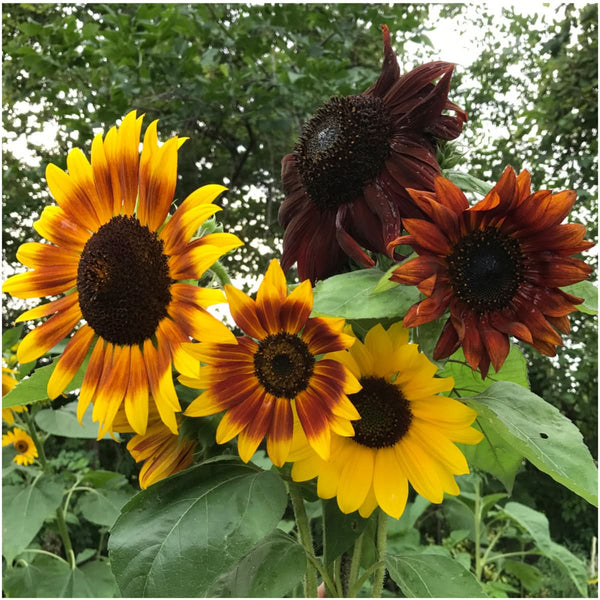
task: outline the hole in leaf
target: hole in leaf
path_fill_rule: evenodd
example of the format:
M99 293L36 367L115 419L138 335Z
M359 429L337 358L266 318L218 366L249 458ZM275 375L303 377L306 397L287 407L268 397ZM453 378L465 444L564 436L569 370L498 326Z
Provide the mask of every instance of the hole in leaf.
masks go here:
M549 437L548 434L544 433L540 433L540 437L544 439L547 439Z

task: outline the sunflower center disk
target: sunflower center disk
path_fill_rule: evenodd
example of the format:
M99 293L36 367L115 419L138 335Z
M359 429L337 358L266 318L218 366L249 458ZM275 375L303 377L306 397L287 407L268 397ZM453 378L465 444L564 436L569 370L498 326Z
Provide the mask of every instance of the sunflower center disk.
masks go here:
M359 380L363 387L358 393L350 395L349 398L361 415L361 419L353 422L355 432L354 441L369 448L380 448L393 446L408 432L412 419L412 415L408 401L404 397L398 387L382 378L366 377Z
M23 453L27 452L28 448L28 444L26 441L20 440L15 443L15 448L19 453Z
M167 307L171 299L170 288L172 281L169 274L167 258L163 253L163 242L146 226L142 226L135 217L116 216L101 227L86 243L79 263L77 279L80 306L83 316L96 333L113 344L126 345L138 344L153 336L159 323L167 314Z
M284 397L290 399L295 398L297 394L306 389L313 372L315 359L309 351L306 343L296 336L285 332L281 332L267 337L259 344L259 348L254 357L255 375L268 393L278 397Z
M357 95L333 98L322 106L305 125L294 151L297 166L304 186L313 201L322 209L333 209L351 200L362 193L363 185L373 179L381 169L390 152L388 142L391 130L391 118L382 100L374 97Z
M458 242L447 259L451 284L456 295L470 307L480 313L501 309L507 306L516 293L520 284L523 280L523 255L518 241L495 228L491 227L486 229L474 231Z

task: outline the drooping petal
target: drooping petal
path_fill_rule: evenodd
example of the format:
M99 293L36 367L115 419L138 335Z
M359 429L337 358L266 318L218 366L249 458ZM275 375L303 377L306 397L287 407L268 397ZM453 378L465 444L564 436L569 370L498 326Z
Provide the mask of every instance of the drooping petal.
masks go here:
M385 447L377 450L375 454L373 477L373 487L377 501L382 510L394 518L398 519L402 514L406 505L408 494L408 483L407 478L398 461L393 447Z

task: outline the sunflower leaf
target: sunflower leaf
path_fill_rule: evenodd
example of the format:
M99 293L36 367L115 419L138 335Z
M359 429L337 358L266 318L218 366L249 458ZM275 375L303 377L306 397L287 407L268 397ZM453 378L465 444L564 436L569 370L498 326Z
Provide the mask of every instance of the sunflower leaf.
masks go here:
M2 398L2 408L9 408L13 406L30 404L42 401L47 399L47 385L55 366L54 362L52 364L36 369L30 376L20 381L17 386ZM65 394L81 387L89 358L89 355L83 362L70 384L65 388Z
M6 485L2 486L3 509L2 530L3 536L2 553L10 566L13 559L29 545L47 518L51 518L60 504L63 496L63 485L58 477L41 474L33 480L32 485Z
M405 597L418 597L422 598L445 597L474 598L486 597L480 584L475 578L460 562L437 552L424 551L420 553L396 555L385 554L385 563L391 577L400 588Z
M574 424L554 407L522 386L508 381L495 383L477 396L462 399L479 413L478 420L484 430L491 430L516 451L520 453L539 469L592 504L597 506L597 468L580 432Z
M419 300L420 294L416 287L410 286L399 286L377 293L373 292L382 278L382 273L377 269L364 269L334 276L317 283L314 289L314 300L312 316L325 316L342 317L348 319L378 319L404 316L409 308Z
M589 280L585 280L562 288L564 292L583 298L584 302L581 304L576 306L578 310L587 314L596 315L598 314L598 286Z
M77 402L72 402L56 410L51 408L43 409L36 413L35 418L36 424L44 431L53 435L72 438L87 439L96 439L98 434L98 423L92 422L92 406L88 407L82 418L82 424L77 419ZM103 439L110 439L110 435L106 433Z
M548 519L545 515L525 505L514 502L509 502L504 506L503 513L517 523L531 535L538 548L545 556L558 564L571 579L583 597L587 597L587 570L584 563L563 546L553 541L550 536Z
M195 597L199 595L209 595L209 589L258 543L278 525L287 505L287 496L284 484L276 472L260 471L239 461L228 460L201 464L153 485L135 496L122 508L120 516L110 532L109 553L112 569L124 597Z
M305 572L305 553L303 547L290 537L279 530L276 530L258 543L249 553L238 562L230 572L223 576L213 585L206 595L217 597L235 597L239 598L260 597L283 597L293 589L301 580Z
M2 335L2 350L3 354L11 354L11 348L19 341L23 329L23 325L19 325L10 329L5 330Z

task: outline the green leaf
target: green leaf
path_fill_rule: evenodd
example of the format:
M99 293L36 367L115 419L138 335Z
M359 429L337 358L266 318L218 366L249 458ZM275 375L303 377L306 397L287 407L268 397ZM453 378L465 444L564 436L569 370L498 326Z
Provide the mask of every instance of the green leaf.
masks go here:
M107 490L87 492L79 498L77 505L84 518L91 522L101 526L111 527L119 516L121 509L131 498L135 493L134 489L130 486L114 490Z
M2 398L2 408L8 408L17 405L24 405L42 401L47 399L47 385L56 364L52 364L36 369L33 374L19 382L17 386ZM86 358L79 369L71 382L64 391L66 393L81 387L83 379L89 358Z
M496 373L492 366L486 379L482 379L479 371L473 371L466 361L462 347L447 360L443 368L439 373L439 377L454 377L456 394L459 397L475 394L483 391L496 381L511 381L529 389L529 382L527 374L527 361L517 346L511 345L510 351L500 370Z
M470 572L460 562L437 553L423 553L392 555L386 554L385 563L390 575L406 597L425 598L441 597L478 598L485 596L480 584Z
M448 179L464 192L473 192L484 196L492 189L493 185L467 174L452 170L444 171L443 176Z
M213 585L206 595L213 597L235 597L239 598L258 597L284 597L301 581L306 569L306 559L303 547L283 532L275 530L256 545L230 572L223 576Z
M207 594L210 586L278 525L287 505L287 496L284 484L276 472L270 471L257 472L254 468L237 460L225 460L201 464L153 485L148 489L136 495L123 509L111 532L109 543L109 552L112 568L123 596L135 597L148 596L194 597Z
M338 507L336 498L323 501L323 522L324 526L323 539L323 555L325 564L329 565L344 552L351 548L355 541L364 530L367 524L368 520L363 518L356 512L349 514L342 513Z
M10 354L12 353L10 349L19 341L23 328L23 324L18 326L10 329L5 330L2 335L2 354Z
M365 269L334 276L317 283L314 290L313 316L327 316L342 317L348 319L386 318L404 316L409 308L420 299L420 294L416 287L410 286L400 286L377 293L372 293L382 277L381 271L374 269Z
M40 410L35 416L36 424L44 431L53 435L73 438L92 439L96 439L98 434L98 423L92 422L92 406L89 406L82 418L82 424L80 425L77 419L77 402L72 402L56 410L50 408ZM109 434L106 434L103 439L110 438Z
M598 286L589 280L585 280L562 288L566 292L584 299L583 303L576 306L578 310L585 313L594 315L598 314Z
M564 547L553 541L550 536L548 519L545 515L525 505L514 502L508 502L502 511L530 534L538 548L545 556L554 561L562 568L571 579L583 597L587 597L587 571L585 563Z
M388 519L388 536L387 547L389 552L393 554L402 554L408 550L412 550L416 548L420 545L420 533L415 527L416 521L430 505L429 501L421 496L417 495L414 502L408 502L402 515L399 520L392 519Z
M522 585L530 592L537 592L541 586L543 579L543 575L541 571L534 566L524 562L508 559L503 562L502 568L505 572L514 576L521 581Z
M8 564L22 551L28 546L40 529L46 519L54 516L56 508L60 505L63 493L63 483L56 477L43 474L34 480L30 486L3 486L2 490L3 504L3 517L2 521L3 537L2 552Z
M493 475L503 484L508 493L512 493L515 477L523 461L523 455L513 447L511 443L507 441L497 433L494 424L490 423L479 416L473 424L474 428L484 432L485 438L476 445L458 444L469 465Z
M33 560L24 566L20 565L6 571L3 583L4 591L11 597L69 598L86 597L114 597L117 588L109 566L106 561L94 561L77 568L73 569L65 562L46 555L34 555Z
M491 428L507 443L541 470L563 485L597 506L597 470L592 457L577 427L553 406L520 385L510 382L497 382L476 397L462 399L479 412L478 418L484 430Z

